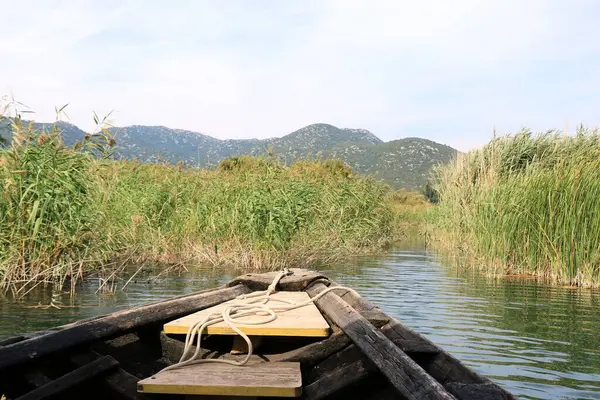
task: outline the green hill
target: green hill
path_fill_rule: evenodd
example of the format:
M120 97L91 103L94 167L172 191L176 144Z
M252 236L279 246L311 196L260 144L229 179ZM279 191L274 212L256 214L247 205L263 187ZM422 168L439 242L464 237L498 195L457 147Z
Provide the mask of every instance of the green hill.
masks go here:
M207 167L215 166L222 160L229 157L243 155L259 155L272 152L286 164L302 158L338 158L344 160L355 172L376 177L397 188L416 190L423 188L432 166L450 161L456 155L456 150L448 146L425 139L417 138L404 138L388 142L384 142L368 130L360 129L342 129L328 124L320 123L310 125L278 138L265 139L221 140L201 133L179 129L173 129L162 126L147 126L139 125L110 128L117 142L115 157L120 158L136 158L145 162L154 162L160 159L172 162L183 162L188 165ZM70 144L81 138L86 133L74 125L59 121L65 143ZM10 141L10 135L6 125L0 134ZM38 127L49 127L49 124L38 124Z

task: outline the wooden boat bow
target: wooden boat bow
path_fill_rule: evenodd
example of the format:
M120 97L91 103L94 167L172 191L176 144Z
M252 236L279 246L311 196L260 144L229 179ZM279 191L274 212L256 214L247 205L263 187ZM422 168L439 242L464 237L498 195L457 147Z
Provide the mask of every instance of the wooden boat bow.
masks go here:
M138 392L138 382L177 362L183 351L182 337L162 333L163 324L255 291L267 290L278 272L247 274L237 277L225 286L96 317L55 328L51 331L39 332L0 341L0 394L9 399L80 398L83 389L89 398L178 398L167 395L150 395ZM258 354L251 357L256 362L300 362L302 377L302 399L514 399L513 395L469 368L430 341L380 310L377 306L354 293L329 292L314 302L333 330L326 338L270 338ZM281 278L277 286L279 291L306 291L311 298L337 284L316 270L292 269L292 273ZM227 337L210 335L198 352L202 358L241 359L227 351Z

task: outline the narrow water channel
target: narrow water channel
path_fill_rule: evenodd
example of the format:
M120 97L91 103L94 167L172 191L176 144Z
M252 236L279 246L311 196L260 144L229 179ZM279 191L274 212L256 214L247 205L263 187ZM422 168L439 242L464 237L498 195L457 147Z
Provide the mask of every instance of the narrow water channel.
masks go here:
M498 281L471 274L460 274L440 263L435 255L419 243L397 247L380 257L363 257L325 272L342 284L356 288L361 294L381 306L384 310L444 348L470 366L522 398L539 399L600 399L600 293L594 291L551 287L528 281ZM129 284L126 291L113 294L96 294L97 282L90 282L82 286L73 300L67 294L41 289L30 293L24 300L16 301L6 298L0 299L0 338L45 328L110 311L215 286L230 279L236 272L223 273L212 270L201 270L181 276L161 279L140 278ZM44 308L52 301L61 308Z

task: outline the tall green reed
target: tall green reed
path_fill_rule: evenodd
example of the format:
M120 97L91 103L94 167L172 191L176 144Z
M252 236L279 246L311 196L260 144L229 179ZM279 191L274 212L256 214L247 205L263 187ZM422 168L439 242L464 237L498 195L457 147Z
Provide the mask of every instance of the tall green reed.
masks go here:
M460 156L454 163L438 168L434 174L435 187L440 200L439 207L435 210L437 226L446 233L451 247L461 249L485 268L496 273L534 274L565 283L580 285L597 285L600 280L600 139L598 131L579 127L575 135L570 136L553 131L535 135L528 131L523 131L511 136L496 138L483 148Z
M372 180L354 176L343 163L333 160L313 162L303 161L290 166L282 166L272 157L240 157L224 161L216 170L204 170L168 164L146 164L135 161L115 161L105 157L115 141L105 129L85 137L71 148L62 144L59 124L45 133L18 118L11 118L12 142L8 149L0 151L0 286L6 288L18 283L53 282L63 283L70 277L72 282L99 271L109 275L122 263L149 262L190 265L208 263L246 268L278 268L284 266L310 266L337 261L353 253L377 250L396 237L395 222L387 187Z
M90 171L95 161L89 151L96 151L100 148L98 142L89 137L83 138L76 145L80 152L62 144L59 128L55 127L48 131L34 129L33 124L22 121L19 117L10 118L12 143L0 156L0 180L2 184L0 199L0 282L13 283L31 279L63 279L68 275L78 274L84 262L97 256L97 252L91 250L103 248L97 229L101 219L101 211L95 207L100 189L97 181Z
M116 231L126 235L125 242L135 242L149 254L164 248L179 249L189 258L211 256L211 262L227 261L233 247L251 260L254 252L284 255L290 252L312 253L309 258L324 254L324 248L330 246L326 259L337 253L342 256L352 250L369 247L376 248L393 236L393 217L386 195L388 188L368 179L355 179L331 172L326 164L301 162L290 167L265 167L268 163L260 159L254 159L257 168L232 169L219 167L216 171L194 170L129 162L114 164L106 167L118 176L108 180L114 185L110 191L107 219Z

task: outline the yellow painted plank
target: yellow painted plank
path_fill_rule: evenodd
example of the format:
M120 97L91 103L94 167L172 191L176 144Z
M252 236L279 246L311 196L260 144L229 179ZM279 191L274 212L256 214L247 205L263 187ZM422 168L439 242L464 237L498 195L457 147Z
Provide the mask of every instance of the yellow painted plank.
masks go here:
M138 382L138 392L149 393L193 395L240 396L275 397L299 397L302 392L302 383L300 363L296 362L266 362L241 366L212 363L198 364L161 372L151 377Z
M278 313L277 320L264 324L258 325L244 325L243 320L250 321L256 318L251 316L242 318L238 324L238 328L247 335L266 336L329 337L330 327L314 304L312 303L294 310ZM210 313L219 312L228 304L241 302L238 300L232 300L224 303L172 321L164 325L164 331L168 334L186 334L191 326L203 319ZM276 292L271 296L292 301L297 304L304 302L310 299L309 295L305 292ZM236 333L224 322L207 327L207 334L222 335L232 335ZM281 302L272 301L266 305L281 306ZM258 316L259 320L266 317Z
M258 398L253 396L250 397L246 396L225 396L205 395L185 395L185 400L258 400Z

